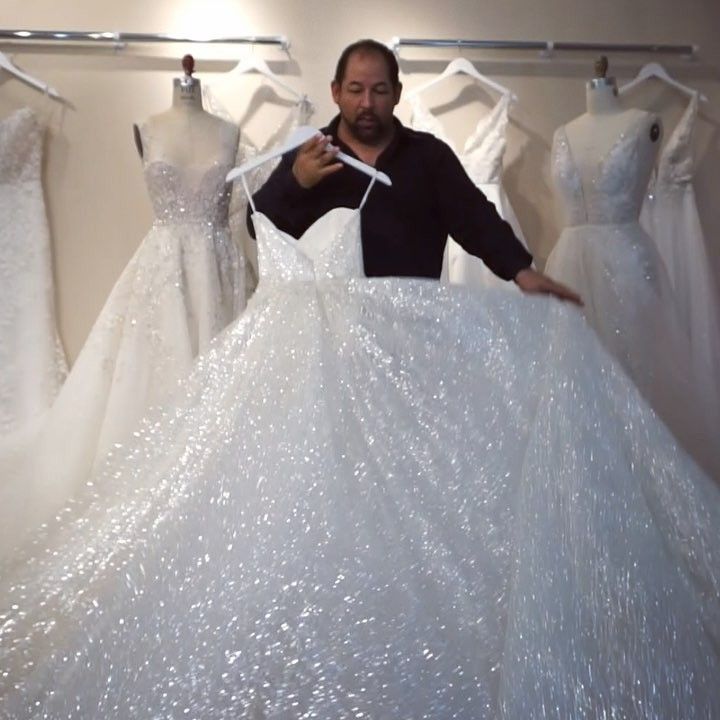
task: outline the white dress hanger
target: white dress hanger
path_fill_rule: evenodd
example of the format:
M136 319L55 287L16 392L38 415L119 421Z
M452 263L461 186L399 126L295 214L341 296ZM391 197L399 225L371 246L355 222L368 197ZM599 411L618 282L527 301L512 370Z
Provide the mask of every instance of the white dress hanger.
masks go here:
M58 91L44 82L22 71L14 65L8 56L0 50L0 68L8 72L22 81L35 88L58 100L63 100Z
M240 166L231 170L226 177L226 182L231 182L256 167L274 158L284 154L298 147L314 137L320 134L318 130L310 126L299 126L290 136L286 142L265 153L257 156ZM337 152L336 158L342 161L367 175L388 186L392 185L390 178L385 174L366 164L342 152Z
M468 75L481 83L503 95L509 95L512 100L516 101L517 97L510 89L495 81L479 72L470 61L462 57L458 57L450 62L441 74L422 84L408 92L408 97L412 97L426 90L449 77L453 75L462 73Z
M694 89L679 82L669 75L662 65L655 62L651 62L642 67L635 78L620 88L618 93L623 94L640 84L652 78L659 79L685 94L691 96L697 94L701 101L707 102L707 97L699 93Z
M250 72L257 72L265 77L282 89L298 100L305 100L306 96L285 83L278 75L271 70L264 59L251 53L239 61L235 67L228 72L235 74L244 74Z

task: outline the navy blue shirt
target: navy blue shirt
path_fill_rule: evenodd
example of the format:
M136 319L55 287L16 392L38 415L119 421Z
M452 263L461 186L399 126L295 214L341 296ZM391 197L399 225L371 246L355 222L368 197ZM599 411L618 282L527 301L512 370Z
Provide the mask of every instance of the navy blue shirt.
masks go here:
M481 258L494 273L506 280L512 280L520 270L530 266L532 258L514 234L509 224L500 218L494 206L473 183L450 147L430 134L405 128L395 117L396 131L393 140L378 158L375 167L390 176L392 188L376 182L361 213L361 227L364 265L366 276L406 276L439 278L447 236L451 236L468 252ZM264 214L281 230L297 238L320 217L334 207L358 208L370 180L366 175L347 165L311 188L303 189L291 172L297 150L285 155L266 183L253 197L257 210ZM354 152L337 138L338 116L321 132L331 136L343 152L356 157ZM248 228L255 235L248 215Z

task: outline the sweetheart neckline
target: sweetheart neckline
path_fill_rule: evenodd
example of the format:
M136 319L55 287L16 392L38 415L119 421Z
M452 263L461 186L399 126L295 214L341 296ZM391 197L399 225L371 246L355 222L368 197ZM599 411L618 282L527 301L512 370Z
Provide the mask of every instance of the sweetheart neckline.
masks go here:
M339 206L329 210L314 221L302 234L300 238L296 238L290 234L278 228L272 220L265 214L260 211L253 211L252 218L254 219L256 215L261 216L276 232L286 244L292 247L295 251L299 251L302 256L313 264L315 260L309 256L305 250L303 244L303 239L310 234L313 229L327 217L336 212L346 212L350 214L343 228L343 233L354 219L360 215L361 208L351 208Z

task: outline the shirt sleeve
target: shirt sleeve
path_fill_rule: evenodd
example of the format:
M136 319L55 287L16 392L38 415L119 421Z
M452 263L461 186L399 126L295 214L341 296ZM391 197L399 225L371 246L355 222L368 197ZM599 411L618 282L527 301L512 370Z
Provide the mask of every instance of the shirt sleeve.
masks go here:
M309 192L298 184L292 171L295 155L295 151L286 154L265 183L252 197L257 210L267 216L277 228L295 237L300 237L312 221L308 200ZM247 224L250 234L254 239L255 233L251 218L253 209L248 205Z
M482 259L492 272L505 280L513 280L519 271L532 265L532 257L515 235L510 225L500 217L495 207L474 184L451 148L442 142L438 141L433 154L433 165L431 169L437 182L437 194L442 215L451 236L469 253Z

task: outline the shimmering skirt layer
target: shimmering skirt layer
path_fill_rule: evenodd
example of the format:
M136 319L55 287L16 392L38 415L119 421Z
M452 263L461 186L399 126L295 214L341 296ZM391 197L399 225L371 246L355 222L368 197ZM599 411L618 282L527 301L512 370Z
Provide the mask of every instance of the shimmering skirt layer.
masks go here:
M149 418L131 442L111 456L87 490L3 575L0 641L0 718L304 718L341 719L715 718L720 716L719 492L677 445L574 309L546 299L530 300L502 290L473 293L424 281L359 279L260 285L245 314L213 342L173 403Z
M567 284L578 292L584 301L587 318L605 346L618 360L656 411L686 448L720 483L720 446L716 440L720 423L720 408L713 394L708 394L701 381L706 375L696 374L689 352L689 330L680 320L677 302L664 265L653 242L637 222L622 224L579 225L564 229L548 260L545 270L552 277Z
M125 441L150 407L175 389L178 380L188 374L195 358L234 317L244 304L244 289L240 275L241 257L226 227L188 220L182 223L155 223L115 284L68 377L51 408L20 432L4 437L0 443L0 557L11 553L30 529L47 520L87 481L92 469L117 443Z

